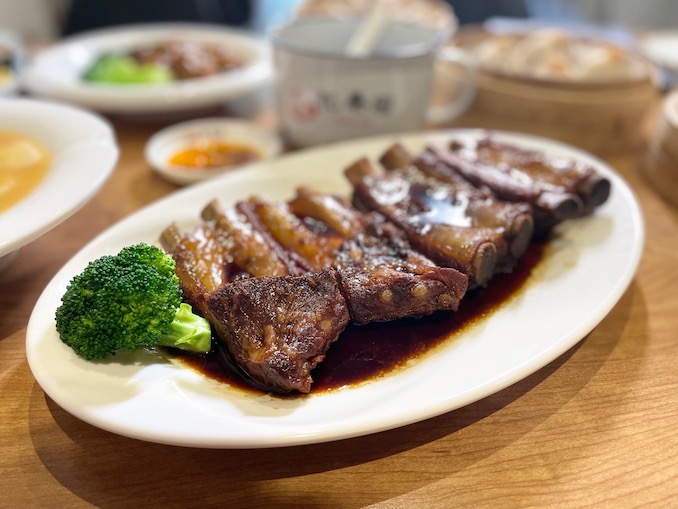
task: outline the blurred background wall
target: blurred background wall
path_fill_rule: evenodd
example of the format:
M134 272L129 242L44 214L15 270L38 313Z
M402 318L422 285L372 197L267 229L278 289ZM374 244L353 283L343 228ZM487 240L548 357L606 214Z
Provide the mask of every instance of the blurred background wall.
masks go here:
M289 19L302 0L49 0L0 0L0 30L12 31L26 42L43 41L93 28L131 22L158 21L202 21L240 26L264 32L271 26ZM678 26L678 1L674 0L442 0L451 4L461 24L478 23L492 17L530 18L547 22L562 23L584 22L633 28L666 28Z

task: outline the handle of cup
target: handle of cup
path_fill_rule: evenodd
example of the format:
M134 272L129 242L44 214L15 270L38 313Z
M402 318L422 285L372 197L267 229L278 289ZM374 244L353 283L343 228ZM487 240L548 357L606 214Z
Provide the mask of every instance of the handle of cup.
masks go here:
M462 49L450 46L445 46L440 49L436 56L437 63L448 63L458 65L465 68L466 76L460 92L458 96L450 99L446 104L431 106L427 114L427 120L434 124L447 122L459 116L469 108L475 98L477 82L477 66L473 59Z

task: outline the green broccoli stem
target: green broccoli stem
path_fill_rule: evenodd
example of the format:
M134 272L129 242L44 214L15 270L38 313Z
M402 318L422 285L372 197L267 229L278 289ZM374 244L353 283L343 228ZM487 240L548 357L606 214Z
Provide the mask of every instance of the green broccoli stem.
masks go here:
M158 345L163 346L176 348L193 352L206 353L210 351L211 347L211 330L209 322L204 318L193 313L190 305L186 303L181 303L174 318L169 327L169 331L159 340Z

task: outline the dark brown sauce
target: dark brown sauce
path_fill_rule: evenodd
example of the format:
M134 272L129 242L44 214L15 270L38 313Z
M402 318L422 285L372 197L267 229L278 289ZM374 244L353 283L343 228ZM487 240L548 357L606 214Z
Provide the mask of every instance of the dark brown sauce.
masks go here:
M383 375L401 367L410 360L421 357L447 341L451 341L463 334L470 326L488 317L518 293L542 258L545 250L546 243L535 243L527 251L517 266L509 273L496 275L486 287L476 288L465 295L457 312L440 312L427 317L371 324L360 326L350 325L328 351L326 359L314 370L312 393L335 390L345 386L358 384ZM205 356L176 354L185 364L209 377L250 392L258 392L226 361L217 349Z

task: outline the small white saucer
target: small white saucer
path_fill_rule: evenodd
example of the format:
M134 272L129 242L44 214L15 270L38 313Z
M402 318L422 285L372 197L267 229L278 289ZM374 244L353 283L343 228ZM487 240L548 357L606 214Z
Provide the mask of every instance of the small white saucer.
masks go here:
M208 139L214 141L223 141L233 143L240 143L257 149L261 154L261 160L271 159L277 156L282 150L282 142L276 134L263 130L246 121L220 118L208 118L184 122L165 128L158 132L149 139L145 147L145 156L147 161L153 169L166 179L180 185L187 185L213 178L241 167L237 166L219 167L200 169L175 165L168 161L178 152L189 148L194 145L196 139Z

